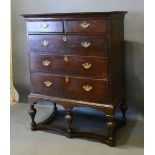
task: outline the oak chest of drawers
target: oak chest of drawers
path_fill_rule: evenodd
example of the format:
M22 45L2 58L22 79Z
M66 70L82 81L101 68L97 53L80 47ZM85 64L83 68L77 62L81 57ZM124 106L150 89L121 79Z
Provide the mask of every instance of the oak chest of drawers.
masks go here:
M29 111L32 121L31 126L32 130L43 129L51 129L63 132L70 137L83 136L96 138L110 145L114 145L114 132L116 128L115 109L119 106L122 112L122 122L125 123L126 119L125 114L127 107L124 101L125 94L124 91L124 17L126 12L118 12L81 13L70 13L27 15L23 15L26 21L27 27L27 33L30 67L31 92L29 96L30 109ZM72 128L72 119L74 118L74 114L72 114L72 109L79 106L82 107L92 107L101 110L105 115L107 123L107 135L103 137L97 134L75 132ZM46 100L54 102L54 110L52 115L44 122L37 124L34 120L36 110L34 106L40 99ZM65 118L67 122L67 127L63 129L51 127L48 127L48 123L52 120L57 112L56 103L61 105L65 108L66 112Z

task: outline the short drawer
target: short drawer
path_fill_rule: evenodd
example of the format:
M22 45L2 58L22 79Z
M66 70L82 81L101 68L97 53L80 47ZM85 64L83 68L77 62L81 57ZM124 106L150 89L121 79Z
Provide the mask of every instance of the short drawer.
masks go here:
M89 20L85 19L87 20L70 20L66 21L66 27L65 31L71 33L71 32L76 33L102 33L100 34L107 33L108 31L107 20Z
M32 22L27 22L27 26L28 32L63 32L63 25L62 21L30 21Z
M95 49L107 51L107 37L103 36L87 36L69 35L29 35L28 38L29 47L30 51L50 51L55 48L64 49L68 48L71 49L80 49L84 50Z
M99 57L84 57L80 56L64 55L58 55L42 54L38 54L30 53L30 68L31 72L39 72L50 73L68 75L79 76L88 77L99 78L108 79L108 60L107 58Z
M100 103L105 103L108 101L109 93L109 85L108 81L101 80L97 80L85 78L73 77L67 76L69 77L49 74L43 74L31 73L31 89L32 93L34 93L39 94L65 98L79 100L91 102Z

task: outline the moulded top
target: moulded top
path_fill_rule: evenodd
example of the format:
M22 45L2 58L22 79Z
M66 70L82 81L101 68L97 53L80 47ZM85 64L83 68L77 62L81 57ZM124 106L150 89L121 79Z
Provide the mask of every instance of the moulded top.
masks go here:
M112 11L110 12L80 12L76 13L78 12L66 13L51 13L35 14L24 14L20 15L23 16L25 18L39 18L50 17L48 18L53 17L59 17L59 16L63 17L68 16L66 17L75 16L83 16L81 15L87 16L91 15L92 16L105 16L121 14L123 15L127 13L127 11Z

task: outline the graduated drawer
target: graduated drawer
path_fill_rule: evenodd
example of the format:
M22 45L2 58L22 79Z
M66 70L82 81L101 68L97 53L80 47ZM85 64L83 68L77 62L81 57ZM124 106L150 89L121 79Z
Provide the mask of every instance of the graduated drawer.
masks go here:
M73 48L75 49L71 48L73 49L69 48L64 48L66 49L62 48L53 48L53 49L49 51L44 51L34 50L32 51L31 49L30 53L35 53L37 54L44 53L42 54L47 53L52 54L56 54L67 55L65 54L69 55L73 55L86 56L97 56L108 57L108 55L107 51L100 49L83 49Z
M83 20L67 20L66 23L66 27L65 31L71 33L98 33L102 34L107 33L108 29L107 22L106 18L104 21L104 19L90 20L85 19Z
M62 55L58 55L42 54L38 54L30 53L30 68L31 72L41 72L48 73L61 74L68 75L81 76L99 78L108 79L108 60L107 58L99 57L84 57L80 56Z
M29 35L28 38L29 47L30 51L50 51L55 48L60 48L60 49L64 48L77 49L78 47L79 51L81 49L89 50L90 49L97 49L107 51L107 38L104 36L87 36L69 35Z
M86 101L90 102L103 103L107 102L109 95L109 86L108 81L101 80L97 80L86 78L73 77L67 76L69 77L55 75L49 74L45 74L31 73L31 89L32 93L46 95L52 96L65 98L79 100Z
M62 21L29 21L28 23L27 21L27 26L28 32L63 32L63 25Z

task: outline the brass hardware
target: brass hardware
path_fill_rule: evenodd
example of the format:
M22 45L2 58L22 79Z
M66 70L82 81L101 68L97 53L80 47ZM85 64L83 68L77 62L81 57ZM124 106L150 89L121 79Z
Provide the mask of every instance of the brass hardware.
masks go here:
M42 62L44 66L49 66L51 62L47 60L45 60Z
M89 42L82 42L81 44L83 47L87 48L92 44Z
M49 45L49 42L45 40L43 41L41 41L41 45L46 47L47 46Z
M92 88L92 86L88 85L84 85L83 88L85 91L89 92Z
M84 21L84 22L80 24L82 28L86 29L87 28L88 28L90 24L88 22Z
M68 41L67 40L66 36L64 36L63 39L64 42Z
M65 77L65 82L68 83L69 81L69 77Z
M64 56L64 61L66 62L70 61L69 60L67 56Z
M53 86L52 85L53 83L49 81L44 81L44 85L47 87Z
M86 62L87 63L82 64L82 65L85 69L89 69L92 65Z
M41 25L43 28L47 28L48 27L48 23L43 23Z

